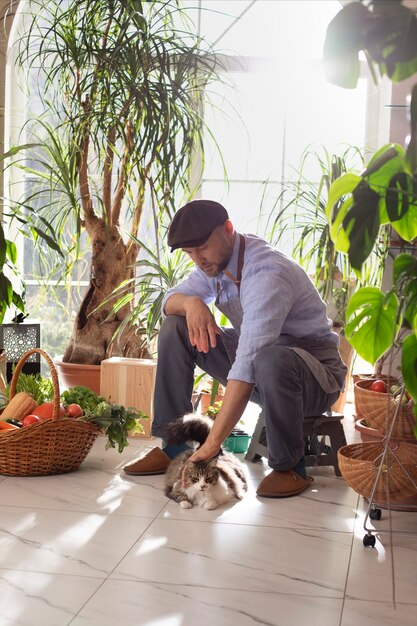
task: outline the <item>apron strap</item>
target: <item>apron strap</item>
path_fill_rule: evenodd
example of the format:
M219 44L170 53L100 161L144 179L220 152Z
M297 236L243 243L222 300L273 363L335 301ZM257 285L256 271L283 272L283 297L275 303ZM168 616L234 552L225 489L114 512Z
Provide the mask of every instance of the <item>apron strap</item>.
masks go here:
M240 287L243 265L244 261L245 245L245 239L243 235L239 233L239 238L240 238L238 255L237 272L237 276L235 277L228 271L223 272L226 276L236 284L239 294L240 292Z

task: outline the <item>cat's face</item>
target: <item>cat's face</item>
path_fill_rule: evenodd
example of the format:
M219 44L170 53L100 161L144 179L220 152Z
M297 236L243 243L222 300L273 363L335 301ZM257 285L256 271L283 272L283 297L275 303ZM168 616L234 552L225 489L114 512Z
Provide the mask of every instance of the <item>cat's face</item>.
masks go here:
M189 462L186 466L186 470L184 476L186 488L192 488L197 491L205 491L209 489L218 482L219 474L218 468L212 463L204 464L206 463L195 463Z

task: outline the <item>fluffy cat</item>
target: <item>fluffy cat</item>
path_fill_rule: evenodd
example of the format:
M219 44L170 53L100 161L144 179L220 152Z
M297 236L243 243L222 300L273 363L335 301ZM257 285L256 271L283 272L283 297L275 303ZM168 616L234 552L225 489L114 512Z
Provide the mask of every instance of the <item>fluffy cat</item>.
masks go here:
M242 499L247 489L247 483L241 462L232 454L221 450L218 456L207 462L195 463L188 460L193 453L193 449L182 453L172 460L165 475L165 495L178 502L182 508L191 508L195 503L208 510L215 509L221 505L231 501L235 498ZM187 441L195 441L201 445L206 440L213 421L209 418L192 413L172 422L167 429L167 438L169 442L178 445Z

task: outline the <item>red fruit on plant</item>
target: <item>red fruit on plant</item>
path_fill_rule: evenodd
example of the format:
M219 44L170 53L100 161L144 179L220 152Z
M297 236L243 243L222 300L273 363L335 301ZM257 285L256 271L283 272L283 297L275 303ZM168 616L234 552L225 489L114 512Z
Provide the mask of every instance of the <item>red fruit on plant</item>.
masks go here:
M387 393L387 388L386 383L382 380L378 379L373 382L370 388L370 390L377 392L383 393Z
M23 427L29 426L29 425L41 422L43 421L39 416L32 414L30 414L23 418L22 423Z
M66 415L69 417L78 417L82 415L83 414L83 410L80 405L79 405L75 403L68 405L66 408Z

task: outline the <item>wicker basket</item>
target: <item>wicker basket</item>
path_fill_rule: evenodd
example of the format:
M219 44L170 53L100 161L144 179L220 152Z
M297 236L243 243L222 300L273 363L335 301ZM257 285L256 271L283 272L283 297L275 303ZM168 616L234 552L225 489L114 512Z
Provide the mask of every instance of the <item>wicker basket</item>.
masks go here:
M353 374L352 376L354 396L355 408L355 413L354 417L356 421L365 417L360 412L361 401L361 397L359 397L359 406L358 408L357 396L360 395L360 392L356 386L356 382L365 380L373 382L377 380L382 380L389 386L399 383L399 379L395 377L381 374L377 376L374 372L373 374Z
M363 379L356 382L354 386L355 401L358 415L366 420L372 428L376 429L385 434L388 432L391 423L398 405L395 398L390 394L371 391L370 388L374 380L370 379L369 380ZM412 400L404 404L400 405L394 426L392 432L392 437L404 439L414 439L415 418L413 410L414 405ZM391 379L391 384L396 381Z
M45 358L50 369L54 394L53 418L49 420L11 431L0 433L0 474L12 476L33 476L59 474L69 472L77 469L86 457L100 431L95 425L77 419L59 417L60 399L58 377L52 361L49 355L41 349L32 349L25 353L16 366L11 382L10 391L10 399L14 397L18 378L24 363L29 356L36 352Z
M384 462L384 467L380 475L373 498L373 502L402 502L417 493L417 447L407 443L401 443L398 445L389 447ZM379 442L352 444L341 447L338 451L338 461L340 470L345 480L353 489L364 497L369 499L373 490L386 444Z

